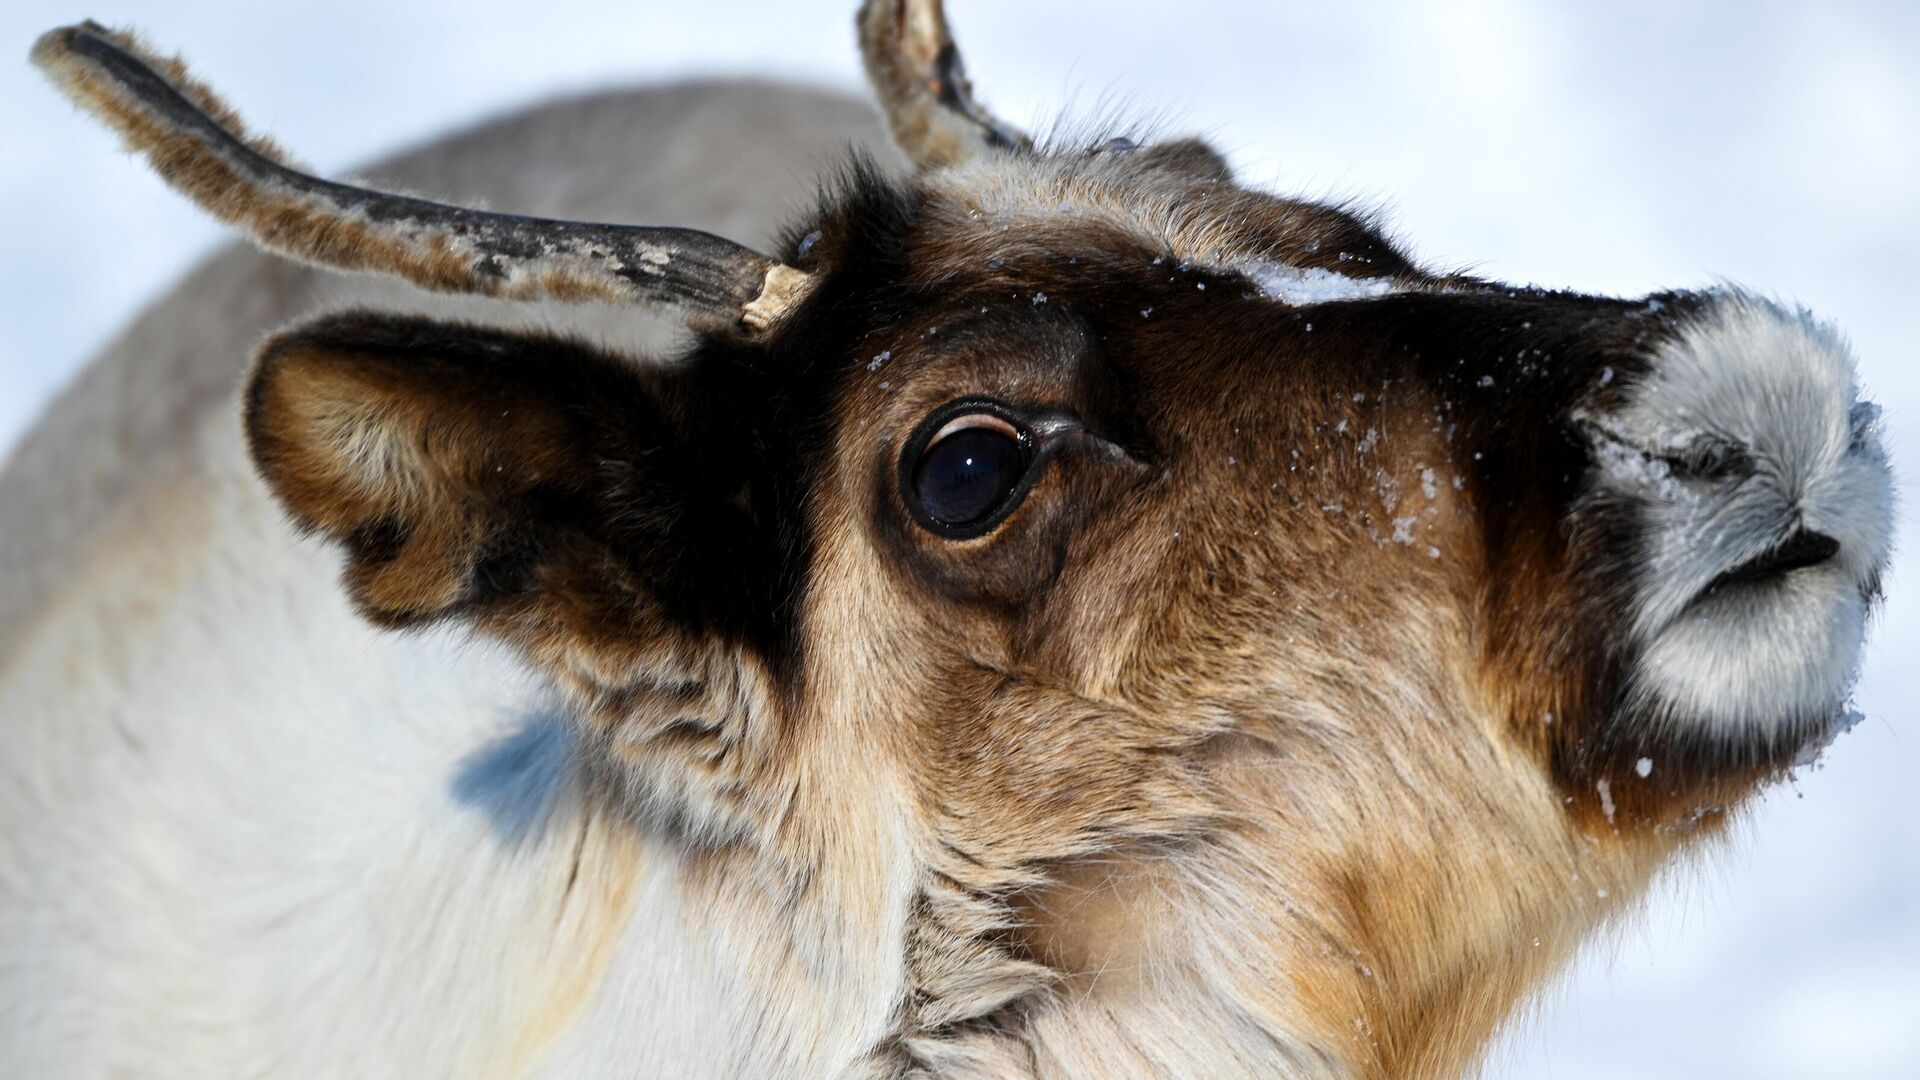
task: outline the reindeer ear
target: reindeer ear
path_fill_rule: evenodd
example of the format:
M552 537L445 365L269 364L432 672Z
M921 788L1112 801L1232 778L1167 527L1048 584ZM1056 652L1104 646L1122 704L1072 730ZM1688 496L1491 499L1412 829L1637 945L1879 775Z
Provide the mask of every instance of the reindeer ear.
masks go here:
M365 617L390 627L460 617L559 663L585 649L597 666L677 654L715 632L751 634L767 617L753 606L769 593L771 549L755 524L743 436L739 389L730 390L727 408L708 408L691 370L651 371L564 341L407 318L350 312L279 334L261 349L248 393L246 424L253 459L272 490L296 521L345 547L347 589Z

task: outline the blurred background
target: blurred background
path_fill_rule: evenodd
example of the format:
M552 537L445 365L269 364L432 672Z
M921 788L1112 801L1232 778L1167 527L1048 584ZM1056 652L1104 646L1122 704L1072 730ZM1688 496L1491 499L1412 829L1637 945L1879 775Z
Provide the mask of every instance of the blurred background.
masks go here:
M1043 130L1060 112L1164 117L1171 132L1209 135L1231 156L1243 181L1290 193L1355 197L1383 208L1423 261L1517 282L1622 294L1732 280L1808 306L1849 333L1867 390L1883 404L1896 466L1912 472L1920 411L1920 3L1890 0L1791 5L1760 0L1491 0L1292 3L948 0L956 34L981 97L1007 119ZM540 5L334 0L307 13L238 0L7 0L0 16L0 232L0 455L94 350L225 237L48 88L24 58L39 31L84 17L143 28L162 50L180 50L253 124L332 173L536 98L607 85L722 73L791 77L862 92L851 28L852 4L545 0ZM1590 949L1577 972L1514 1026L1485 1070L1495 1078L1920 1078L1920 591L1915 484L1901 481L1905 541L1857 697L1866 721L1755 810L1735 842L1673 875L1642 915Z

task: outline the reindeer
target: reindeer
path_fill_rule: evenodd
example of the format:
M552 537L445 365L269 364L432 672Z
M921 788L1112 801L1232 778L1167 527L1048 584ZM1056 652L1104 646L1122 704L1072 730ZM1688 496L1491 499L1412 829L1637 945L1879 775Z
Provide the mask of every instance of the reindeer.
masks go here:
M173 61L94 23L48 33L33 60L185 195L280 256L468 298L457 302L235 252L140 321L27 441L8 475L0 683L9 750L0 792L0 999L7 1075L1128 1076L1430 1077L1470 1070L1500 1023L1670 862L1721 833L1754 793L1837 732L1893 531L1888 461L1835 330L1732 287L1623 300L1529 289L1424 269L1362 216L1245 188L1201 141L1036 143L975 100L938 0L872 0L857 18L863 56L905 168L856 155L767 255L704 230L517 216L313 178ZM761 135L780 154L870 136L847 102L801 91L699 85L577 102L510 120L400 162L395 179L541 207L557 160L581 156L578 211L762 224L783 197L755 157L673 173L645 153L662 139ZM242 382L236 360L267 329Z

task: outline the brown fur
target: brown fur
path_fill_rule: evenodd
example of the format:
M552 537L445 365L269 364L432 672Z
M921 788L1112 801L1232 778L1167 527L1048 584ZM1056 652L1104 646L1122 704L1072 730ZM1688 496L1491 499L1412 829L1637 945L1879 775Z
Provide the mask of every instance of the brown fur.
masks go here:
M898 139L923 170L901 182L859 168L795 229L754 336L711 332L680 365L650 368L565 340L363 312L286 331L263 347L248 395L247 437L259 471L294 520L344 548L346 588L367 618L396 628L453 619L510 644L564 688L613 802L691 857L685 889L790 916L798 944L766 958L779 971L855 948L837 933L904 922L904 989L864 1065L876 1074L966 1076L1262 1072L1377 1077L1453 1076L1470 1067L1502 1020L1667 861L1789 761L1797 745L1665 745L1621 703L1636 653L1622 641L1620 521L1595 499L1572 417L1623 394L1695 299L1668 297L1667 314L1603 298L1532 292L1422 270L1358 215L1240 188L1204 144L1038 150L1002 136L969 99L938 4L875 2L860 21L867 58ZM929 421L973 400L1026 424L1035 456L1015 505L981 535L945 535L916 517L904 491ZM416 258L256 187L228 206L221 162L175 144L133 104L62 67L77 95L145 148L168 180L257 233L344 268L385 267ZM1387 294L1291 306L1260 291L1271 265L1375 283ZM460 258L435 253L408 276L493 295ZM882 911L875 881L909 880L907 912ZM542 286L554 296L598 296L561 275ZM1663 767L1641 778L1632 763L1654 748Z
M1224 266L1358 227L1346 216L1235 190L1225 231L1203 216L1155 217L1189 181L1177 173L1037 159L1024 183L1042 205L1059 189L1084 192L1099 215L1007 231L977 219L947 173L918 187L894 306L837 329L848 266L884 267L830 210L816 249L825 291L781 335L814 343L852 334L826 367L769 359L778 386L821 380L832 401L823 425L778 451L820 471L674 479L672 440L706 422L695 375L641 376L561 342L500 340L471 355L475 333L356 317L297 332L264 351L249 424L261 469L298 519L347 543L349 586L372 616L400 623L455 614L520 646L561 678L643 802L676 828L723 840L712 874L817 875L823 834L851 842L874 823L833 818L819 778L850 766L838 730L873 748L864 768L902 771L914 800L920 886L908 923L908 985L887 1067L1000 1071L1004 1045L1047 1046L1053 1026L1106 1016L1116 1040L1079 1058L1115 1071L1159 1068L1161 1048L1130 1043L1131 1013L1171 1001L1369 1077L1444 1076L1466 1069L1512 1008L1766 768L1668 768L1649 784L1616 754L1591 767L1566 750L1606 736L1617 657L1591 632L1597 581L1581 572L1572 502L1526 483L1527 463L1486 463L1512 441L1559 441L1557 420L1589 383L1564 371L1523 401L1531 419L1503 415L1500 396L1393 345L1404 306L1463 303L1478 333L1521 311L1571 332L1620 314L1582 298L1525 298L1416 272L1375 238L1372 249L1416 294L1305 316L1258 298ZM653 601L663 570L631 552L716 542L645 533L614 539L642 505L621 506L600 462L653 462L635 490L693 516L797 482L806 493L801 601L770 640L712 635L730 616L672 610ZM915 422L945 401L971 396L1064 408L1082 427L1009 519L981 540L945 541L902 519L894 464ZM1587 337L1562 363L1633 370L1630 329ZM531 552L513 573L478 569L502 549ZM831 694L857 671L884 696ZM664 431L665 448L645 451L620 430ZM1515 361L1491 361L1502 385L1528 379ZM1611 817L1596 808L1599 779L1618 793Z

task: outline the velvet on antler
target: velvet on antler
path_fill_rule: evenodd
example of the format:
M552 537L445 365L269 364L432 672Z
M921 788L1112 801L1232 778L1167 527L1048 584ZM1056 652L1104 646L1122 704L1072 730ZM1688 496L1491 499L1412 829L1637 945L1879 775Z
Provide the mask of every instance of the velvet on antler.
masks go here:
M47 33L34 45L32 58L69 96L113 127L172 185L213 215L242 229L267 249L333 269L393 274L428 289L516 299L592 300L675 308L696 328L754 334L768 330L807 293L809 275L723 238L693 229L563 221L483 211L328 181L296 169L270 140L248 136L237 115L177 60L158 57L130 35L87 22Z
M921 169L955 165L981 153L1031 147L1030 137L990 113L976 101L943 12L942 0L867 0L858 17L859 42L870 81L884 109L894 140Z

